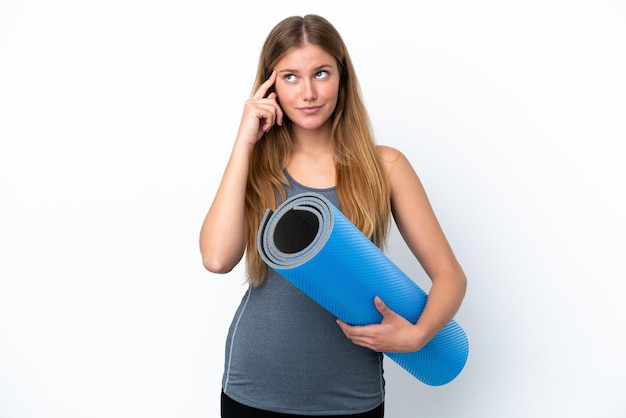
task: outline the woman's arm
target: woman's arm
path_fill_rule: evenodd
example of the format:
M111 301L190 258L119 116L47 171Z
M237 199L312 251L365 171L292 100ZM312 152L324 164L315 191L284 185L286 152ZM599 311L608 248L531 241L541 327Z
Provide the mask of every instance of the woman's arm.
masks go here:
M410 249L422 266L432 282L426 305L416 324L412 324L386 307L383 301L376 297L374 303L383 316L381 324L364 326L350 326L342 322L338 321L345 334L356 344L381 352L406 352L419 350L451 320L458 310L464 297L466 288L466 277L454 255L435 215L420 180L406 157L400 151L387 147L378 147L386 168L391 190L391 202L393 216L399 231Z
M245 196L250 150L246 149L246 145L236 141L217 192L202 225L200 233L200 248L204 267L208 270L215 273L227 273L238 264L244 254L246 243Z
M240 261L244 253L247 241L247 224L245 216L245 196L250 155L255 144L275 123L281 125L283 114L276 100L276 93L271 93L267 98L263 98L275 81L277 75L273 73L271 77L264 83L260 87L250 100L246 101L242 118L233 149L214 199L201 227L200 236L200 248L203 264L207 270L216 273L226 273L232 270Z

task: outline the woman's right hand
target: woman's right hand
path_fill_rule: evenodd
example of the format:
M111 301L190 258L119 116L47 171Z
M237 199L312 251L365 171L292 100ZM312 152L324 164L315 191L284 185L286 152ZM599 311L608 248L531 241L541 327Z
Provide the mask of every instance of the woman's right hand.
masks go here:
M244 109L237 138L252 146L267 132L276 124L282 127L283 119L283 112L277 101L277 96L275 92L267 93L274 84L277 77L276 71L273 71L271 75L259 88L250 99L245 102Z

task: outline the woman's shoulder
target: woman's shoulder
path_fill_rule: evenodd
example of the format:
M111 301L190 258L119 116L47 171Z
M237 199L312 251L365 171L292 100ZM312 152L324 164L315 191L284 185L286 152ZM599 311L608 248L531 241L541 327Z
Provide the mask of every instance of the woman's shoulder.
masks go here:
M377 145L377 149L382 163L388 178L393 183L394 179L399 178L406 178L407 175L416 176L416 174L412 165L408 159L402 151L393 147L382 145Z
M381 160L385 166L391 166L395 164L398 160L405 159L404 154L400 150L390 146L384 145L377 145L377 150Z

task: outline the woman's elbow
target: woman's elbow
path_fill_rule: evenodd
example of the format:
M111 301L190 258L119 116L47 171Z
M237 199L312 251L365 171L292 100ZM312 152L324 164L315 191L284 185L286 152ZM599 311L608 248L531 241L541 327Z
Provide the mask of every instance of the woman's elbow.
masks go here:
M204 254L202 257L202 261L204 268L210 272L218 274L224 274L228 273L239 263L240 257L236 259L229 259L225 257L221 257L214 254Z
M457 276L457 285L462 296L463 298L466 294L468 281L466 276L464 272L462 270Z
M213 260L208 260L204 258L203 259L203 265L205 269L212 273L223 274L230 272L232 269L232 267L225 264L221 264L216 262Z

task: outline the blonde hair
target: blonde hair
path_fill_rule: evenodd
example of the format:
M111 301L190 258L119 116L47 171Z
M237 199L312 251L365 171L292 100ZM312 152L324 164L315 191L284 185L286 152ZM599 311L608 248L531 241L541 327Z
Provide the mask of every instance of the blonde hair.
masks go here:
M275 63L291 48L301 46L307 43L317 45L335 57L340 71L339 97L333 116L331 139L334 147L336 171L336 188L343 214L378 246L382 248L387 235L390 218L390 192L383 166L377 151L368 115L361 97L360 89L354 68L346 47L338 31L325 19L316 15L288 17L275 26L266 39L261 51L253 92L270 76ZM248 227L248 239L246 251L247 278L253 286L261 285L267 274L267 267L258 254L256 236L263 215L267 209L277 209L277 196L286 199L285 185L289 183L284 173L291 150L290 122L286 120L283 126L274 126L255 146L251 154L246 195L246 216Z

